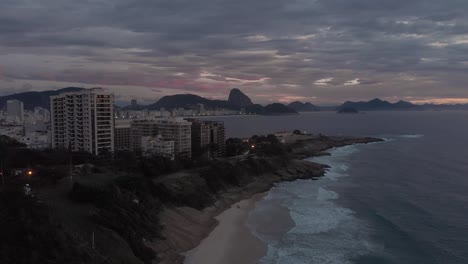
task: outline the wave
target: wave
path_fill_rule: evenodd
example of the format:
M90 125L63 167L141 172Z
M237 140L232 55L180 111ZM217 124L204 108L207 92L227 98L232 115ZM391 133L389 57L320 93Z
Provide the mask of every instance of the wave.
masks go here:
M358 218L353 210L341 206L336 202L340 194L329 189L341 178L348 176L349 167L348 158L360 149L355 146L347 146L331 150L331 156L318 157L310 160L332 166L320 181L301 180L279 184L269 192L263 201L258 202L251 214L265 212L264 209L267 203L274 203L289 209L290 218L295 222L293 227L279 238L273 239L269 236L252 230L254 234L268 245L267 255L260 260L260 264L311 264L315 263L344 264L350 264L357 257L382 250L382 246L374 242L371 237L372 231L366 222ZM250 229L256 225L249 225ZM251 221L256 220L249 217Z

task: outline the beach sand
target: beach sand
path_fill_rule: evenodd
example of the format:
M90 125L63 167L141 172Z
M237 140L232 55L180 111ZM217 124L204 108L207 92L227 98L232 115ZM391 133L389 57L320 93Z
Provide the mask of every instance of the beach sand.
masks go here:
M255 208L255 203L261 199L266 194L257 194L251 198L238 202L215 218L219 221L219 225L194 249L186 253L185 264L254 264L266 254L267 250L267 246L250 232L249 228L246 225L247 218L251 210Z

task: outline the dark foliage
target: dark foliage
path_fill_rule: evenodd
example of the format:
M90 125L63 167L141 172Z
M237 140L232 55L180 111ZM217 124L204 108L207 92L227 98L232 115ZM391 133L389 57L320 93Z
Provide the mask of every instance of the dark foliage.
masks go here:
M231 157L241 155L245 153L250 149L250 145L248 141L247 142L239 138L230 138L226 140L226 155L227 157Z
M275 135L271 134L267 136L260 136L254 135L250 140L252 145L251 152L258 155L263 156L284 156L286 159L286 154L288 153L288 149L284 144L279 141Z
M69 263L104 263L93 258L91 254L84 249L79 247L74 239L62 229L62 225L54 222L49 216L49 208L44 204L34 198L24 196L20 185L9 185L9 188L0 191L0 263L15 263L19 264L42 263L56 264Z
M155 252L146 246L143 242L144 239L150 239L160 237L161 227L159 223L159 213L162 205L159 199L153 194L154 187L151 182L144 178L140 177L127 176L118 178L115 180L114 184L105 186L94 186L75 183L69 196L71 200L81 203L89 203L94 205L98 210L92 215L92 219L98 224L115 231L127 241L136 256L146 263L151 263L156 257Z

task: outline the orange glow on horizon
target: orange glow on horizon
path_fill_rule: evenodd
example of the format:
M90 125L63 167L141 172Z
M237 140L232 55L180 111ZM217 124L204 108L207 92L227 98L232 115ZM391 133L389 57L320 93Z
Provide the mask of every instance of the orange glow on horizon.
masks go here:
M409 101L414 104L468 104L468 98L435 98L434 99L414 100Z

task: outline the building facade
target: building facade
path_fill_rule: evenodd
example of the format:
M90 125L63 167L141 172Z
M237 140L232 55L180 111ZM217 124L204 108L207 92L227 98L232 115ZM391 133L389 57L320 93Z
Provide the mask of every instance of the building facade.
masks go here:
M141 149L141 141L142 137L155 137L159 135L161 136L163 140L174 141L174 152L176 156L189 158L192 156L191 143L191 123L181 118L161 118L163 119L147 120L138 120L132 121L131 128L131 144L133 150Z
M225 157L225 127L223 122L215 121L206 121L194 119L189 119L192 123L192 152L194 157L220 158Z
M170 140L165 140L159 135L155 137L148 136L142 137L141 145L143 153L149 155L155 154L158 155L172 159L174 159L175 151L175 147L174 141Z
M114 138L114 150L117 151L128 150L132 150L131 139L131 126L130 122L127 122L115 121Z
M105 151L114 151L114 95L100 88L95 88L76 92L64 93L50 98L51 114L52 147L69 149L72 151L86 151L98 155Z
M161 119L157 121L158 134L161 135L164 140L170 140L174 141L174 145L175 155L181 157L192 158L191 135L191 123L181 118L168 118L166 119Z
M158 135L158 131L157 122L154 120L135 120L131 122L131 149L135 151L136 150L141 150L142 148L141 144L142 140L142 137L154 137Z

